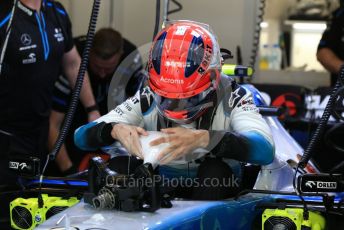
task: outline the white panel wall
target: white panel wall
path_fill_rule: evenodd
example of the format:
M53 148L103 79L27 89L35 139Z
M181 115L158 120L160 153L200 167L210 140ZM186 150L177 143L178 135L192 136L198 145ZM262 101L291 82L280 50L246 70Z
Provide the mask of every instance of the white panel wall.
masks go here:
M83 35L87 33L88 25L91 13L92 5L94 0L57 0L62 3L68 12L70 16L72 22L73 30L73 35L76 36ZM110 19L110 12L111 0L101 0L101 6L100 11L98 19L97 28L106 27L111 26Z
M227 48L234 52L237 45L242 46L244 62L247 63L251 47L253 34L252 34L255 18L256 0L179 0L183 5L183 11L170 16L171 19L190 19L210 24L218 36L221 47ZM102 0L101 12L98 21L98 28L105 26L113 26L123 34L127 38L132 41L137 45L142 45L151 41L154 29L155 11L155 0ZM62 0L66 8L70 13L73 25L73 32L75 36L87 33L86 32L93 0ZM111 9L111 1L113 4L113 9ZM175 6L171 2L171 8ZM113 14L113 21L110 20Z

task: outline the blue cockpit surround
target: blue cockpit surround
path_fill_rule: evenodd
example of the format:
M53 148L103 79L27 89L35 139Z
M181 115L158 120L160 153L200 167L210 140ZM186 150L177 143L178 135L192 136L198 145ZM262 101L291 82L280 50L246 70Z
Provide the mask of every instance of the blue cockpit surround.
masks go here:
M257 106L266 106L266 104L263 98L260 93L253 85L249 84L245 84L241 86L248 90L252 93L252 95L254 102Z
M88 136L87 133L88 129L98 124L96 122L92 122L80 127L76 130L75 129L74 138L74 142L76 146L82 150L87 151L94 151L98 149L94 148L90 147L87 140L88 140Z
M249 154L248 159L250 163L262 165L266 165L272 163L272 162L274 158L274 148L272 144L262 135L257 132L252 131L250 132L246 132L241 134L246 137L248 141L249 145Z

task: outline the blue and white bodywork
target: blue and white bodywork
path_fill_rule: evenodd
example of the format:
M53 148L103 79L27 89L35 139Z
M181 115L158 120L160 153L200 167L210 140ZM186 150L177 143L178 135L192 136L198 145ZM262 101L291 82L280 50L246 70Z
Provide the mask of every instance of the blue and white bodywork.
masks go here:
M219 201L202 201L176 200L172 201L173 207L169 209L162 208L153 213L141 212L136 212L132 213L110 210L104 210L100 211L95 209L89 205L82 202L52 217L44 223L36 228L39 229L56 229L56 227L70 227L70 229L78 229L82 230L91 229L181 229L251 229L253 220L263 211L256 210L255 206L260 203L273 200L273 195L248 194L239 198L238 200L230 199ZM265 117L266 121L270 127L275 144L275 157L273 162L268 165L262 166L255 183L254 189L264 190L285 191L293 191L294 168L303 153L303 149L289 134L283 127L276 117ZM258 90L251 85L244 85L245 88L250 90L254 96L255 103L259 106L265 105L264 101ZM311 163L306 170L310 169L314 172L319 172Z

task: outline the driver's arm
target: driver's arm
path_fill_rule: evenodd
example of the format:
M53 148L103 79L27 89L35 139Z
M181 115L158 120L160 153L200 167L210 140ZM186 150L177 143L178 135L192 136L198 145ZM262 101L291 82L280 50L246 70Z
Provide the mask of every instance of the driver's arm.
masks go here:
M264 165L271 163L274 157L274 145L270 129L253 102L251 93L247 92L234 107L230 116L230 131L210 131L210 140L221 138L221 140L211 151L216 155L222 157L234 159L245 162Z
M140 91L138 91L134 97L129 98L124 102L111 111L107 114L92 122L78 128L75 132L74 137L74 141L77 147L83 150L92 151L104 146L112 144L116 140L112 137L111 132L114 126L118 123L132 125L132 126L143 127L143 117L141 112L140 99Z

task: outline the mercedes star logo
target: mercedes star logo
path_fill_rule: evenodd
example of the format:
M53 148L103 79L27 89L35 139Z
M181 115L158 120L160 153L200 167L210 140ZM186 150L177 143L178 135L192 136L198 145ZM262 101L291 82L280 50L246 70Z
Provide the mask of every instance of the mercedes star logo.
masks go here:
M26 34L22 34L21 39L22 44L26 46L29 46L30 45L32 40L31 39L30 35Z

